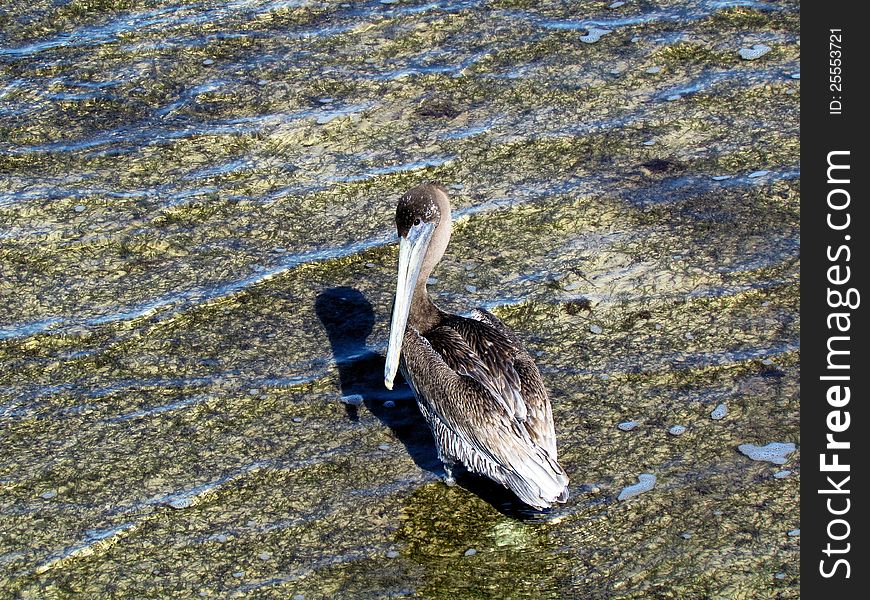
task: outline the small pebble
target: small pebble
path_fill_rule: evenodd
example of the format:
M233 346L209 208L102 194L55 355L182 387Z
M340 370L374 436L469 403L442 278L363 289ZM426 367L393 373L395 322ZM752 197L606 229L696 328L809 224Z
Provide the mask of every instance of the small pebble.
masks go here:
M674 94L666 97L666 100L670 102L677 101L682 99L682 96L679 94Z
M780 573L776 573L774 577L779 580L783 580L785 577L785 573L779 572Z
M679 436L683 434L688 429L682 425L675 425L668 429L668 434L675 436Z
M594 334L600 334L604 331L603 330L600 326L596 324L592 324L589 328L589 331Z
M630 41L633 43L637 43L643 39L639 36L633 36Z
M366 268L374 268L378 265L372 262L368 262L364 264Z
M265 561L270 559L272 555L268 552L261 552L258 556L259 559Z
M293 596L293 600L305 600L305 595L300 593Z
M592 27L594 28L590 28L586 35L580 37L581 42L589 44L595 43L601 39L606 34L610 33L610 30L602 29Z
M793 529L787 532L788 537L793 537L800 536L800 530L799 528L797 529Z
M663 329L663 325L660 323L656 323L655 325L655 329L658 330L659 330Z
M55 490L51 490L45 492L41 494L41 498L46 499L51 499L57 496L57 492Z
M342 396L341 401L346 404L353 406L361 406L363 403L363 399L362 395L356 394L351 394L353 395Z
M684 335L685 339L689 340L693 340L694 339L694 335L690 332L686 332Z
M430 276L429 278L428 276L427 283L429 285L434 285L438 283L438 279L434 277Z
M378 446L378 449L382 451L386 451L390 449L391 446L389 444L383 443Z
M219 543L225 543L228 539L228 537L224 534L219 534L214 537L214 540L218 542Z
M773 474L773 477L778 479L782 479L788 477L793 472L790 470L782 470Z
M477 291L477 290L476 286L469 284L465 286L465 290L469 292L469 293L473 293Z
M248 392L248 394L254 396L259 394L260 390L257 388L251 388Z
M391 550L386 553L386 557L389 558L397 558L400 554L397 550Z
M617 499L621 501L641 494L652 490L655 486L657 477L655 475L646 473L638 475L639 483L624 487Z
M618 429L625 431L630 431L637 427L640 424L636 421L625 421L627 422L622 422L617 425Z
M798 72L799 73L795 73L790 76L793 79L799 80L800 78L800 73Z
M329 97L319 98L318 102L322 104L329 104L333 102L333 98Z
M76 205L73 210L78 213L84 212L86 209L86 207L85 206L80 204L81 205Z
M193 504L191 498L177 498L179 499L174 499L168 502L167 505L176 510L190 507Z
M766 358L761 361L763 365L769 366L773 364L773 360L769 358Z
M281 247L280 246L278 247L273 248L273 251L276 253L285 253L287 248Z
M646 73L651 74L656 74L660 72L661 72L662 68L659 66L651 66L645 70Z
M302 417L293 417L292 420L293 422L298 423L302 422Z
M737 447L739 451L753 460L770 462L776 464L784 464L787 460L787 455L795 451L796 448L794 443L771 442L764 446L758 446L751 444L742 444Z
M475 269L476 267L476 265L472 263L467 263L463 266L466 271L470 271Z
M624 5L626 3L622 1L616 1L609 5L608 9L615 9L620 7Z
M647 140L643 142L642 145L647 146L651 146L655 145L656 142L653 140Z
M714 509L713 514L716 516L721 516L724 514L722 510L717 510L719 509L715 510Z
M728 411L727 407L724 403L720 403L711 413L710 415L713 420L721 420L727 415Z
M681 534L681 536L682 538L687 540L691 538L692 536L693 535L689 532L685 532Z
M477 553L476 549L472 548L468 548L464 553L464 556L472 556L476 554Z
M739 53L740 57L746 60L755 60L763 56L771 51L770 47L763 44L756 44L751 48L740 48Z
M395 407L395 402L391 400L388 400L384 402L383 406L386 408L391 408Z
M244 576L244 572L242 571L238 571L232 574L234 575L231 575L235 578L241 578Z
M202 64L207 66L210 65L214 64L214 60L212 59L206 59L202 61Z
M268 84L268 81L264 79L259 79L261 80L258 80L257 84L261 86L264 86Z
M767 175L771 171L765 170L761 170L750 173L748 176L750 178L756 178L761 177Z

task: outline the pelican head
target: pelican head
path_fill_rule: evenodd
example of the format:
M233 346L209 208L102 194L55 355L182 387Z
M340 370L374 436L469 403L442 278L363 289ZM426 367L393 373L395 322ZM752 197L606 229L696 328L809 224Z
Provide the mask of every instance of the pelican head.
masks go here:
M396 210L396 225L399 237L399 253L398 276L385 366L384 381L386 388L392 389L399 362L403 339L409 319L414 323L414 317L429 303L426 282L429 275L444 253L449 241L451 229L451 214L448 196L445 189L437 183L427 183L416 186L404 194L399 201Z

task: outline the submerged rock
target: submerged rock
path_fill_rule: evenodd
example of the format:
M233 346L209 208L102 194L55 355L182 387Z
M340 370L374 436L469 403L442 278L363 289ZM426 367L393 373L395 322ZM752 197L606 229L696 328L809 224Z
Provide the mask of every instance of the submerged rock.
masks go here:
M638 475L638 483L625 487L620 493L617 498L620 501L651 491L655 486L657 479L655 475L646 473Z
M720 402L711 413L710 416L713 420L720 420L724 418L728 413L728 409L726 404Z
M610 33L611 31L606 29L596 28L592 27L586 35L580 37L580 39L583 43L590 44L598 42L603 36Z
M770 52L772 48L763 44L757 44L750 48L743 48L739 50L739 56L745 60L755 60Z
M683 434L688 429L682 425L675 425L670 427L668 431L669 434L675 436L679 436Z
M771 442L764 446L758 446L751 444L742 444L737 447L739 451L753 460L770 462L776 464L784 464L787 460L787 456L795 451L796 447L794 443Z

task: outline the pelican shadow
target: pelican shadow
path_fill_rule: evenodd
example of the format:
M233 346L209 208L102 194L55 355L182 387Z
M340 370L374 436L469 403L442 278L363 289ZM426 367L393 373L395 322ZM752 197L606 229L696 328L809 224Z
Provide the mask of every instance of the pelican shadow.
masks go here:
M372 305L358 289L344 286L326 289L316 297L315 310L327 334L338 370L342 396L359 395L366 409L388 427L403 444L417 466L442 478L444 473L429 427L419 410L409 387L403 381L390 392L384 387L383 378L385 357L366 346L375 322L375 315ZM541 513L531 509L517 499L515 495L500 485L485 478L469 473L457 465L457 478L462 487L490 504L504 514L517 518L539 518ZM347 417L354 422L359 422L358 406L345 402ZM389 399L395 404L392 408L384 405Z
M383 385L384 357L367 346L367 339L373 329L375 316L372 306L361 292L351 287L338 287L325 290L317 296L315 310L327 334L339 374L341 392L344 397L360 396L366 409L388 427L404 445L408 453L419 467L439 476L442 472L434 441L428 426L418 409L412 393L406 385L398 386L392 391L388 391ZM359 422L358 407L351 403L345 403L345 409L349 419ZM394 406L385 406L386 401L392 401Z

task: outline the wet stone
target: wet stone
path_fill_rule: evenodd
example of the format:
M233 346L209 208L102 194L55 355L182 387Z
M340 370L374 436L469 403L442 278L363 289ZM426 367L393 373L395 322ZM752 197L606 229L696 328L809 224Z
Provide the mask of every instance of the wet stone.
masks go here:
M474 548L469 548L464 552L464 556L472 556L476 554L477 552L478 551Z
M625 500L650 491L654 488L657 480L656 475L646 473L638 475L638 483L624 487L617 498L619 501Z
M597 324L593 324L589 326L589 331L594 334L599 334L603 333L603 329Z
M341 401L345 404L358 407L362 405L364 401L363 396L359 394L351 394L353 395L342 396Z
M47 499L51 499L57 496L57 492L54 490L50 490L41 494L40 497L47 500Z
M168 501L167 504L170 507L174 509L179 510L191 507L193 503L191 499L186 497L184 498L179 498Z
M383 444L378 445L378 449L382 451L386 451L390 449L392 447L388 444L385 443Z
M477 287L473 285L469 284L467 284L464 289L470 293L474 293L477 291Z
M767 170L759 170L753 172L748 175L749 178L757 178L762 177L769 174L771 172Z
M738 450L743 454L756 461L764 461L776 464L784 464L787 460L788 455L795 451L796 447L794 443L771 442L764 446L758 446L751 444L742 444L738 446Z
M261 552L258 556L259 559L265 561L269 560L272 556L273 555L269 552Z
M651 66L645 70L645 73L650 74L656 74L661 72L662 68L659 66Z
M738 53L741 58L745 60L755 60L770 52L772 48L763 44L756 44L749 48L741 48Z
M800 529L798 528L796 529L788 530L787 535L790 537L795 537L800 536Z
M622 431L630 431L636 428L640 424L636 421L631 421L621 422L616 426Z
M590 44L598 42L602 37L610 33L610 30L598 28L590 28L586 35L580 37L580 39L583 43Z
M76 205L73 210L78 213L84 212L86 209L87 208L83 205L79 204L80 205Z
M391 559L396 558L401 554L398 551L394 550L390 550L386 553L386 557Z
M673 436L679 436L686 432L687 428L682 425L674 425L668 429L668 433Z
M383 404L384 407L387 408L394 408L395 406L395 402L391 400L386 400Z
M774 472L773 477L777 479L782 479L787 477L792 474L792 470L781 470L781 471Z
M719 403L710 414L711 419L716 420L720 420L724 418L728 413L728 409L725 403Z

